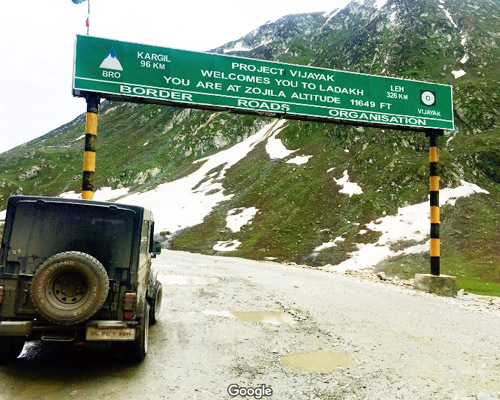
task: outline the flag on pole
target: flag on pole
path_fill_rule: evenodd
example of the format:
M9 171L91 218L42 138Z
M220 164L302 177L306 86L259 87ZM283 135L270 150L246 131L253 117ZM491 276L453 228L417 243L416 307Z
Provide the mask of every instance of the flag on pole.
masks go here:
M89 34L89 27L90 9L90 0L73 0L71 1L75 4L81 4L86 1L88 2L88 16L86 20L87 34L88 36Z

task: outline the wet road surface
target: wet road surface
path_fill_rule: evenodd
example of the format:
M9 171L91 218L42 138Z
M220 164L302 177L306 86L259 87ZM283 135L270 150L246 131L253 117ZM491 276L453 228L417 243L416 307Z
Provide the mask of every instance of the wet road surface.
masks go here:
M0 367L0 399L221 399L242 398L229 396L228 387L258 388L264 385L273 391L271 399L456 399L469 398L500 399L500 313L466 307L459 300L441 298L414 291L298 267L221 257L211 257L179 252L164 252L154 261L164 288L163 307L158 323L150 328L149 353L144 362L135 364L116 361L110 352L30 342L16 362Z

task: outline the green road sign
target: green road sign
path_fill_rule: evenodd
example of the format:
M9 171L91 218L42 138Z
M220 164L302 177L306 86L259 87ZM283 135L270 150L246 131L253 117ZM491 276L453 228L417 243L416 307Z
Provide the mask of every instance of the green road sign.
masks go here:
M278 115L287 118L321 120L341 123L379 125L421 129L454 129L452 103L452 86L378 76L214 54L186 51L77 35L73 87L73 95L82 97L85 92L94 92L111 99L148 102L206 109L228 110L236 112Z

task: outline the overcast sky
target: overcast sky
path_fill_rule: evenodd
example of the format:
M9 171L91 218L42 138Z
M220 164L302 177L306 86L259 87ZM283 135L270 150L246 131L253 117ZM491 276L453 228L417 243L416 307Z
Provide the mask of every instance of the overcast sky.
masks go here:
M74 44L75 34L86 34L87 1L77 6L70 0L53 0L49 1L31 0L12 0L2 4L0 14L0 126L1 132L0 153L42 135L73 119L87 109L83 98L74 98L71 93ZM348 0L189 0L174 1L153 0L90 0L91 11L90 26L90 35L132 42L199 51L209 50L230 41L237 39L268 21L277 19L288 14L319 11L329 11L346 4Z

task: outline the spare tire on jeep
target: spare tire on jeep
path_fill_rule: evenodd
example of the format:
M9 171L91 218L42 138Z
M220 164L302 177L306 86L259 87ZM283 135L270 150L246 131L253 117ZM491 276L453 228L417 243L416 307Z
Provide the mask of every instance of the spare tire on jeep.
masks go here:
M43 317L52 322L62 325L72 325L85 321L95 314L103 305L107 297L109 289L108 275L102 264L96 259L88 254L74 251L69 251L54 255L43 262L37 270L32 280L30 293L33 304Z

